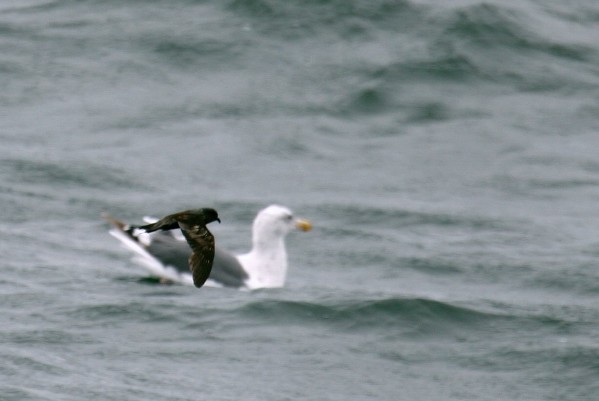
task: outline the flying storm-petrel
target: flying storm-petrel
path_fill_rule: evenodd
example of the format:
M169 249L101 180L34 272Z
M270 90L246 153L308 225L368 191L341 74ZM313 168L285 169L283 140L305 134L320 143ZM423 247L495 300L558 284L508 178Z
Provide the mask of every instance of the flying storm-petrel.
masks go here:
M161 231L173 230L179 228L192 251L190 255L188 250L187 265L192 277L193 283L197 288L202 287L208 278L212 269L215 252L215 242L214 237L205 225L215 221L221 222L215 209L207 208L201 208L183 211L166 216L155 222L140 226L133 226L127 227L114 219L108 217L106 218L119 228L131 238L134 239L139 235L139 231L150 233L160 230Z

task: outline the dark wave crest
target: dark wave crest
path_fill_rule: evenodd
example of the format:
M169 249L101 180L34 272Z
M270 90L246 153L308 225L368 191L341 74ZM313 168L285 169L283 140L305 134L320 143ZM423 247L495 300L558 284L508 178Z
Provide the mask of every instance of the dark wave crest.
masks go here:
M592 49L579 45L565 45L541 36L529 27L530 21L523 15L517 11L506 7L488 4L481 4L458 9L450 18L446 28L445 33L461 39L474 46L482 48L496 48L501 47L513 50L529 52L534 51L543 52L552 56L581 61L587 61Z
M398 208L388 208L358 205L323 205L318 208L340 220L346 221L352 225L363 226L373 225L379 227L397 228L398 227L406 227L418 225L425 225L449 227L463 227L473 229L499 229L509 227L508 223L493 219L488 217L464 214L457 214L417 211Z
M127 179L124 173L113 168L98 165L83 163L67 164L63 162L52 162L18 159L3 160L0 165L5 170L10 171L9 175L12 180L20 183L41 184L47 184L60 187L63 186L67 187L112 189L116 188L131 187L134 183Z
M134 320L135 321L141 321L149 323L164 322L174 322L178 321L182 311L171 306L167 305L155 305L138 302L130 302L125 304L118 304L110 303L82 306L65 312L68 316L81 322L86 323L101 321L110 321L116 323Z
M336 330L350 331L373 330L396 330L400 332L423 335L433 335L439 333L445 333L455 330L468 330L482 323L502 318L501 317L448 303L428 299L414 298L390 298L378 300L360 301L341 303L319 303L292 301L260 301L249 304L241 309L240 313L245 316L249 316L274 322L293 324L309 324L326 325Z
M238 14L249 17L258 22L257 27L261 32L289 39L305 38L326 32L346 38L367 36L372 30L372 24L404 29L414 18L414 14L418 12L418 8L409 1L403 0L397 1L381 0L373 1L355 0L351 1L335 0L321 0L280 2L267 0L260 0L242 1L234 0L229 5L229 9Z

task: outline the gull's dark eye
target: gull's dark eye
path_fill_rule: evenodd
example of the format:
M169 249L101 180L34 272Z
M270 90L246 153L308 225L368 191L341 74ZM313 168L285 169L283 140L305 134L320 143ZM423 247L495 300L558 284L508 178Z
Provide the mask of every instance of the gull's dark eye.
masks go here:
M285 218L286 220L291 221L293 218L293 216L291 215L286 215Z

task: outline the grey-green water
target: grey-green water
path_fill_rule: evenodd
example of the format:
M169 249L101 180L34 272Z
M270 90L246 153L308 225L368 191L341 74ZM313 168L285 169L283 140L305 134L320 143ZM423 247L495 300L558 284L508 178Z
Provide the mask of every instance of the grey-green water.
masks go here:
M599 391L599 4L594 1L285 1L4 1L0 3L0 252L0 400L502 400L595 400ZM99 214L106 212L133 221L190 207L215 206L224 223L212 229L220 245L240 253L249 247L249 228L255 211L276 201L315 223L313 232L288 237L290 271L285 289L249 291L157 285L108 234Z

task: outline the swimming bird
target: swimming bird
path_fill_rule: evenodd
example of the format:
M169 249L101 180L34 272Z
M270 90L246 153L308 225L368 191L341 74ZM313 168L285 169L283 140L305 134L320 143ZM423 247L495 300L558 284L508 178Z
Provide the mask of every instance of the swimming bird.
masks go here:
M212 269L206 286L221 286L250 289L283 287L285 283L287 268L287 257L284 239L294 229L309 231L312 227L308 220L295 218L290 209L277 205L270 205L257 213L252 226L252 248L247 254L235 255L216 245ZM166 281L187 284L193 283L186 261L189 256L189 249L184 240L176 231L163 231L151 232L132 230L130 226L113 218L107 217L114 227L110 233L136 254L135 261L147 268L156 276ZM153 219L145 218L153 222Z

